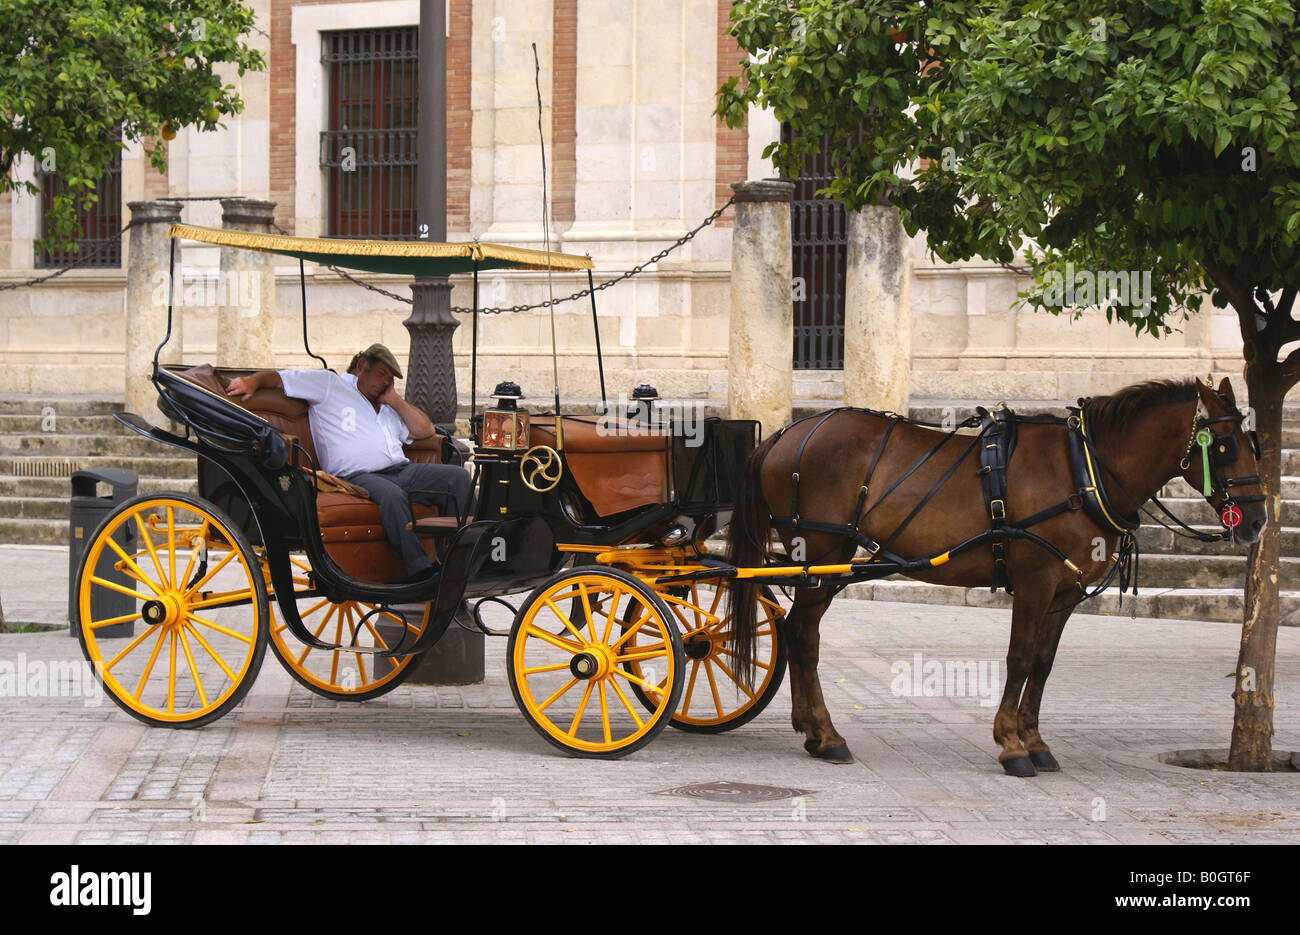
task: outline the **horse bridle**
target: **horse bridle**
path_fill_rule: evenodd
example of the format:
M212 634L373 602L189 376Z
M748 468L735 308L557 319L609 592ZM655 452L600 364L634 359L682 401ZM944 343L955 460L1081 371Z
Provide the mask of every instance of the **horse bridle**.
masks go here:
M1179 466L1182 471L1188 471L1192 463L1192 449L1200 446L1203 481L1202 492L1208 502L1216 494L1222 498L1221 512L1239 503L1264 502L1264 494L1248 496L1233 496L1231 488L1262 484L1259 475L1223 478L1219 469L1235 463L1241 453L1234 430L1230 429L1225 434L1216 434L1213 429L1215 424L1227 422L1238 428L1242 427L1246 417L1222 395L1216 391L1216 396L1227 406L1233 409L1233 414L1211 418L1208 412L1201 416L1203 403L1199 398L1193 417L1193 425L1186 450ZM1257 432L1243 429L1258 463L1260 452Z

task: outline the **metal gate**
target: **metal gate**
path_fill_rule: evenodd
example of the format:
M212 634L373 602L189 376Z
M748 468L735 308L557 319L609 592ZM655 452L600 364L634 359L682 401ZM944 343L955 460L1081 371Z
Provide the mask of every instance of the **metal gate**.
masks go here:
M847 262L847 218L842 204L834 200L814 197L814 193L827 185L832 176L828 156L820 153L807 159L800 177L796 179L792 207L793 284L792 289L794 337L793 363L794 369L815 370L843 369L845 290ZM789 142L791 130L787 124L782 126L782 142Z

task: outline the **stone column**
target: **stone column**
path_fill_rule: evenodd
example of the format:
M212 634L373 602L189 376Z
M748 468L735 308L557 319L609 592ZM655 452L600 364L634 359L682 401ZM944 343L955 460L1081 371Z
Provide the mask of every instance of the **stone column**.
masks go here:
M262 369L274 369L273 333L275 305L274 255L256 251L222 247L220 251L220 278L218 284L217 346L216 359L217 366ZM221 198L223 228L233 230L264 233L271 233L275 202L241 197Z
M873 408L907 414L911 363L911 317L909 304L910 266L907 237L894 206L869 206L848 214L848 252L846 286L843 405Z
M150 381L154 352L167 333L169 253L171 241L167 234L169 224L179 222L181 209L179 203L158 201L137 201L128 203L132 223L136 225L130 229L126 296L125 409L141 416L154 424L166 427L170 422L157 410L155 389ZM175 307L170 338L159 354L159 364L180 363L182 348L182 309ZM177 276L181 266L177 256Z
M770 180L735 183L735 217L732 241L732 269L728 385L728 417L759 420L765 437L791 421L793 364L791 203L794 183Z

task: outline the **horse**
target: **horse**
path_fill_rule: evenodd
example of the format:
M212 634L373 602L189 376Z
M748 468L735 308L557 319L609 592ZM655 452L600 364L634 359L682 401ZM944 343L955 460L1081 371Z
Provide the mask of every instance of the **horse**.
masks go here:
M992 730L1005 773L1022 778L1061 769L1039 731L1039 706L1065 624L1089 585L1114 575L1133 551L1138 509L1172 479L1181 475L1214 506L1227 530L1217 537L1248 544L1259 537L1266 520L1255 433L1246 431L1230 383L1224 378L1217 390L1198 381L1155 381L1131 386L1109 396L1081 400L1069 417L985 416L985 431L975 435L936 431L890 413L842 408L792 423L755 448L738 479L735 508L727 537L727 563L740 570L765 564L773 526L789 557L784 564L848 563L860 547L919 581L962 587L1002 585L1014 596L1005 685ZM796 591L784 628L792 697L792 724L810 755L838 763L853 761L848 746L831 722L817 674L820 621L845 579L811 578ZM739 574L731 586L731 646L742 682L753 673L757 579ZM1004 471L1003 495L990 500L983 484ZM1014 438L1014 448L1002 448L990 426ZM858 559L854 568L869 575L872 560ZM931 557L929 561L903 560L906 555ZM963 545L936 555L951 542Z

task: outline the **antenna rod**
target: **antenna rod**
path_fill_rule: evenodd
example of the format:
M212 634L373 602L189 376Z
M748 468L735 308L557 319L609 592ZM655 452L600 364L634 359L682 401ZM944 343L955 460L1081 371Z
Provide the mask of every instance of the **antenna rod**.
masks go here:
M539 143L541 151L543 196L542 205L542 216L544 232L544 243L547 256L546 268L552 343L553 382L555 406L556 450L563 450L560 402L558 384L558 369L555 321L555 304L553 286L553 273L550 259L549 218L546 157L542 115L543 107L540 85L540 63L536 43L532 43L535 62L535 83L537 92Z

